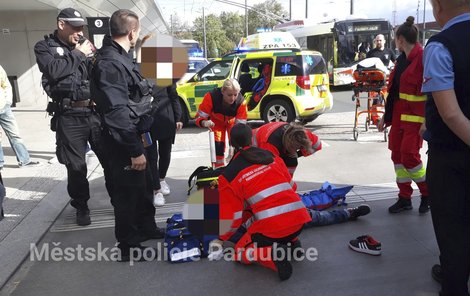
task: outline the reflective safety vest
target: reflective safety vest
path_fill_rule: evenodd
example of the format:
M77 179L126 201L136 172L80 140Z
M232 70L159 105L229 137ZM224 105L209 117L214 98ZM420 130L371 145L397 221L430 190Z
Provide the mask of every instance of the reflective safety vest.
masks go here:
M296 187L282 160L276 156L273 162L267 165L250 163L238 152L219 178L220 208L220 220L231 221L231 229L222 235L220 239L229 240L242 225L251 233L268 233L277 237L283 237L290 234L291 229L296 226L300 226L312 220L300 198L295 191ZM256 148L244 148L248 149L258 149Z
M221 88L215 88L213 91L206 93L196 115L195 124L201 127L201 121L209 119L215 123L215 129L231 129L232 126L237 123L247 123L247 107L243 97L240 93L235 102L228 108L223 108L223 96L221 92Z
M393 112L398 114L401 124L422 124L424 121L425 102L427 98L421 91L423 80L423 47L417 42L414 47L407 57L409 64L400 77L399 94L399 100L395 103ZM392 74L389 81L393 81L393 74Z

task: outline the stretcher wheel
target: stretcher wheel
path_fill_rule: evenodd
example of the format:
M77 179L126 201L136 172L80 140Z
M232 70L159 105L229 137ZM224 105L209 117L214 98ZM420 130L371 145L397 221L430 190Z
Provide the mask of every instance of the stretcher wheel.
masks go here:
M388 130L386 127L384 130L384 142L387 142L388 140Z
M356 142L357 140L359 135L359 131L356 129L354 129L353 132L353 137Z

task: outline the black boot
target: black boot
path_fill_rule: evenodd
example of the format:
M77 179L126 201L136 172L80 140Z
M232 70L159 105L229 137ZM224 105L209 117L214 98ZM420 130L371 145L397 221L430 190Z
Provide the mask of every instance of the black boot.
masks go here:
M442 270L440 265L439 264L435 264L432 268L431 270L431 274L434 280L435 280L439 283L442 283Z
M77 209L76 214L76 221L77 225L82 226L86 226L91 224L91 221L89 213L90 213L89 209Z
M398 213L405 210L410 210L414 207L412 207L411 199L407 199L400 197L399 197L397 202L391 206L388 209L390 213Z
M274 244L272 248L272 259L277 269L278 275L281 281L288 280L291 276L293 271L292 266L289 260L288 259L288 250L287 246L279 244ZM282 249L285 251L281 252L276 252L277 250L281 250Z
M419 213L423 214L428 212L430 210L429 199L427 196L422 196L421 198L421 202L419 208Z

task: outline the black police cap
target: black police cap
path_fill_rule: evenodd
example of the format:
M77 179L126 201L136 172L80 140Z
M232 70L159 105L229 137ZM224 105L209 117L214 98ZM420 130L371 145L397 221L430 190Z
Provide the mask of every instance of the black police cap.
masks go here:
M70 24L70 25L74 27L78 27L83 26L87 24L79 11L78 11L73 8L66 8L62 10L61 10L57 18L57 20L61 20L66 22Z

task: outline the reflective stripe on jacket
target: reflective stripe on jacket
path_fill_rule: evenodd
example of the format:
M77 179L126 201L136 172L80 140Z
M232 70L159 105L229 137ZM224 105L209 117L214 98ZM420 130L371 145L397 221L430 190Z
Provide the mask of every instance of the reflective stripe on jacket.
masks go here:
M421 91L423 80L423 47L417 42L414 47L407 57L408 62L410 63L403 73L400 78L399 93L399 99L394 108L394 112L398 112L402 123L420 124L424 122L424 109L426 97Z
M219 178L220 206L220 220L231 221L231 229L221 235L221 239L228 240L240 226L244 225L250 233L273 233L281 237L290 234L284 232L291 231L293 226L300 226L312 220L301 200L295 191L296 185L292 179L283 162L279 157L275 157L274 162L266 165L260 164L252 164L245 160L238 152Z

